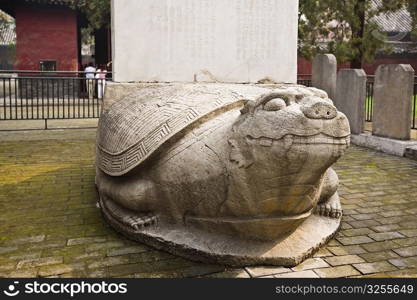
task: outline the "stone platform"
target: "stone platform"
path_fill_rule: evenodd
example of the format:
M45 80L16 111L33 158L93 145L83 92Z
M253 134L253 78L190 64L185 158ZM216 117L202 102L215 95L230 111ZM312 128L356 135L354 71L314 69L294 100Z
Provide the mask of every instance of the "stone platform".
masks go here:
M105 223L97 206L97 197L94 186L95 130L42 130L26 132L0 132L0 223L0 277L212 277L417 277L417 162L406 158L396 157L354 146L348 152L335 166L341 180L340 196L344 209L341 230L324 248L300 265L292 268L261 266L234 268L193 262L128 240L117 233Z

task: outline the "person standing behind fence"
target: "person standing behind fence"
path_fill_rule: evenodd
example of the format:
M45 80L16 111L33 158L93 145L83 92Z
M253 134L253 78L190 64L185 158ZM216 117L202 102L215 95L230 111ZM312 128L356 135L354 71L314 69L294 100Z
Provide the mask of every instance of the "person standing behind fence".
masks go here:
M95 79L94 81L96 69L93 64L94 63L89 63L89 64L84 70L86 73L85 72L87 90L88 96L89 99L94 97L95 83L94 85Z
M98 69L97 72L96 76L98 87L98 91L97 96L98 94L98 99L102 99L104 96L106 81L107 70L104 68L100 69Z

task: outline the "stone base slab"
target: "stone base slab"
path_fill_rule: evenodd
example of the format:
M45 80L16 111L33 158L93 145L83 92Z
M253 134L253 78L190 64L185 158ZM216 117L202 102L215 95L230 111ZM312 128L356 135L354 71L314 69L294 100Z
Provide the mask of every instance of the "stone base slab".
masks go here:
M405 152L405 157L415 160L417 160L417 145L410 147L408 147Z
M177 225L167 224L160 224L140 230L136 230L121 223L109 213L105 205L100 199L100 206L105 219L119 232L131 239L148 245L157 249L195 261L213 264L227 265L235 267L262 265L271 265L293 267L310 257L333 237L339 228L341 219L337 219L315 215L310 217L290 235L278 241L269 242L250 240L245 240Z
M417 141L405 141L397 140L375 136L368 133L364 133L359 135L351 135L351 142L356 145L368 148L389 154L404 157L406 154L408 148L417 147Z

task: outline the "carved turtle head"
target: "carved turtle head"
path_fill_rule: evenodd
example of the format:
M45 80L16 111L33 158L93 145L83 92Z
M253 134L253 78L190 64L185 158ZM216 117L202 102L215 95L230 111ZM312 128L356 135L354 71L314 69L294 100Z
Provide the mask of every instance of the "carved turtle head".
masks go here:
M255 204L259 215L284 216L303 214L314 208L317 203L322 179L327 169L341 157L349 145L350 141L350 129L348 121L345 115L337 110L325 92L312 88L301 88L293 87L288 89L276 90L262 96L255 101L249 101L241 111L242 115L234 125L229 142L231 147L230 158L236 169L245 173L244 177L254 185L263 187L256 191L259 203Z

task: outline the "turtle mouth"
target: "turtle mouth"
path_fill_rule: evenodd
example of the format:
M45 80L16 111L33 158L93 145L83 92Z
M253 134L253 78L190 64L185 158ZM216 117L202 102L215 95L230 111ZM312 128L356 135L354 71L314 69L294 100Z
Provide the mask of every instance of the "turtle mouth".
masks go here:
M278 142L283 141L287 144L298 145L331 145L340 146L338 145L346 146L350 146L350 136L338 137L334 137L321 133L316 135L308 136L301 136L289 134L281 138L277 139L266 137L255 138L251 136L247 136L247 139L252 142L254 142L262 146L267 147L273 147L274 142Z

